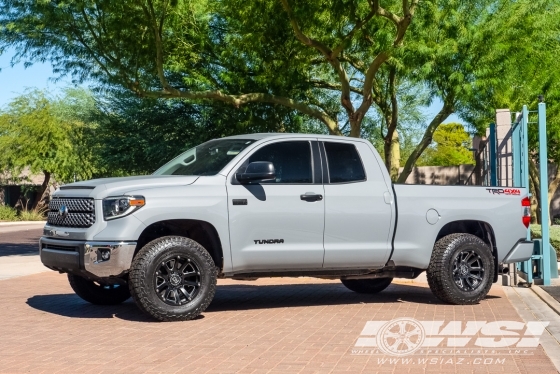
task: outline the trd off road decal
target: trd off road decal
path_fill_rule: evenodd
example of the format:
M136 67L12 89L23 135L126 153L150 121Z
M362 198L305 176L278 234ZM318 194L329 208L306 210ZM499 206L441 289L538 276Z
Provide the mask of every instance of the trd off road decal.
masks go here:
M284 243L284 239L270 239L266 240L267 239L263 240L254 240L255 244L280 244Z
M492 194L496 194L501 195L501 194L508 195L520 195L520 189L514 189L508 188L504 189L500 188L487 188L486 190L490 193Z

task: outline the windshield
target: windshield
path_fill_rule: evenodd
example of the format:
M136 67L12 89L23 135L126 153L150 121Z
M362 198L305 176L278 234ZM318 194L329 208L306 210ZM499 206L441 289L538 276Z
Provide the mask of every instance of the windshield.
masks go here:
M178 175L189 176L193 175L202 176L215 175L221 170L235 157L244 149L256 141L253 139L220 139L210 141L189 150L183 153L154 172L154 175Z

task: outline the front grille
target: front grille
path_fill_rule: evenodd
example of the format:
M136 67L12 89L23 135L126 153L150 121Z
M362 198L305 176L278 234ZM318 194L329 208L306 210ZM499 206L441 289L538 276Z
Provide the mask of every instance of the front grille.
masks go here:
M43 244L43 249L48 249L64 251L76 251L76 247L74 246L68 246L49 244Z
M69 227L86 228L92 226L95 222L96 218L95 214L94 199L90 198L55 198L50 201L47 223L61 227ZM61 214L61 209L64 205L67 209L69 214L65 215Z
M63 204L68 208L69 212L94 212L94 199L78 198L53 198L49 204L49 210L58 212L58 211Z

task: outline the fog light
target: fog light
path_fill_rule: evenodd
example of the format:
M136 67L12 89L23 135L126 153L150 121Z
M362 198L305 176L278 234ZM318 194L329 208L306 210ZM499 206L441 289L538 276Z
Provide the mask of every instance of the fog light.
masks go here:
M104 251L100 251L102 261L106 261L110 259L110 251L108 250Z

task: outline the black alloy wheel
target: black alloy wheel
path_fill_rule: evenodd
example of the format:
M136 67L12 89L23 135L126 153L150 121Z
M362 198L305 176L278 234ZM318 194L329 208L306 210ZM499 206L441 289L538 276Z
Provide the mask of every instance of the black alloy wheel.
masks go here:
M177 306L185 304L195 298L199 291L201 286L201 280L199 267L193 259L187 257L175 256L163 260L155 273L154 287L156 292L166 304L173 306Z
M216 288L218 270L209 252L197 242L189 238L178 236L166 236L154 240L146 244L135 256L132 263L129 278L130 293L138 306L141 310L156 319L162 321L181 321L190 320L197 317L208 307L214 296Z
M480 238L474 235L465 233L456 233L445 236L435 243L430 263L426 272L428 283L434 295L443 301L458 305L470 305L478 303L485 298L491 288L494 276L495 260L490 247Z
M467 292L476 290L482 283L484 276L485 269L484 268L484 263L480 255L473 250L464 250L457 254L453 262L453 277L457 286L463 291Z

